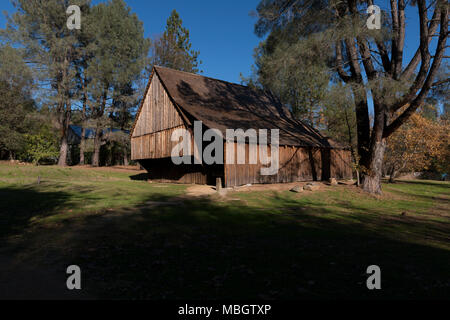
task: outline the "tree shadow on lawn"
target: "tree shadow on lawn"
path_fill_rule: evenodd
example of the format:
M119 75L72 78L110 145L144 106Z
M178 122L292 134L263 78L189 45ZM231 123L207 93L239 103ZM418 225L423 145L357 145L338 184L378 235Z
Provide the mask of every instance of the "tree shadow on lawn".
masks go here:
M145 181L149 180L149 176L148 173L141 173L139 174L130 176L130 179L136 181Z
M62 208L67 204L70 199L70 194L62 191L50 192L41 192L37 191L35 186L30 186L26 187L20 187L0 188L0 240L5 237L15 234L22 234L30 225L33 218L51 216L58 208Z
M446 298L450 287L448 276L449 271L450 251L429 246L395 239L395 234L389 236L380 229L386 228L376 217L377 211L366 212L368 218L357 211L362 208L347 208L356 212L340 219L328 218L337 212L325 207L303 207L285 196L286 211L274 213L270 210L256 210L241 203L233 203L207 199L172 200L171 205L165 205L167 197L160 194L152 194L137 207L85 217L81 220L65 220L61 227L27 238L28 248L21 254L33 260L55 258L55 265L63 272L68 265L77 263L82 269L83 289L100 298L125 299L269 299L413 298ZM366 287L367 267L374 264L380 266L382 273L382 290L369 291ZM422 227L414 230L416 238L422 236L433 239L434 235L427 223L422 221ZM67 200L63 194L55 203L55 207ZM396 231L407 230L415 222L411 222ZM447 223L438 228L448 229ZM442 241L440 235L435 241Z

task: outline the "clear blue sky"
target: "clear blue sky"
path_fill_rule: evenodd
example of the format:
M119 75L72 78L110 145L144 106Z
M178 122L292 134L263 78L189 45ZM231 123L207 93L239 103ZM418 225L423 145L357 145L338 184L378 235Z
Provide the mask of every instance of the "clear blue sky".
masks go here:
M148 0L124 0L139 17L143 21L147 38L163 33L168 18L173 8L178 11L183 21L183 25L189 29L193 50L200 50L200 60L204 61L201 67L204 75L233 82L240 82L239 72L248 75L253 61L253 50L261 40L253 34L255 19L249 16L250 11L255 10L259 0L228 0L224 1L210 0L166 0L162 1ZM10 12L14 9L9 0L0 0L1 10ZM5 27L5 19L3 13L0 18L0 29ZM102 0L94 0L95 4Z
M249 16L250 11L255 10L259 0L229 0L225 1L209 0L167 0L163 1L147 0L125 0L128 4L144 23L145 30L147 38L163 33L169 13L174 9L179 12L185 26L190 30L191 40L194 49L200 51L200 58L203 62L201 67L204 75L233 82L240 82L239 74L241 71L245 75L249 75L251 66L253 62L253 51L261 39L257 38L253 32L256 18ZM419 38L419 31L417 7L407 9L407 24L405 50L405 61L409 61L417 47ZM13 8L9 0L0 0L2 10L12 12ZM382 9L390 9L388 0L383 0L378 2ZM5 17L0 15L0 28L5 27ZM103 0L94 0L95 4Z
M167 0L163 1L135 0L125 0L128 4L144 23L147 37L152 37L163 32L168 18L173 9L177 10L183 21L183 25L189 29L193 50L200 50L200 59L204 62L201 66L204 75L233 82L239 82L239 73L249 74L253 59L253 50L258 44L260 40L254 35L253 30L256 19L249 16L250 11L255 10L259 0L228 0L224 1L210 0Z

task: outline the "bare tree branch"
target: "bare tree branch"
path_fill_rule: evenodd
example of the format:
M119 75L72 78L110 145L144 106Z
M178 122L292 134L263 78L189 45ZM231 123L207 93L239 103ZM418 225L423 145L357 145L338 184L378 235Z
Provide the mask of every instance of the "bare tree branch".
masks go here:
M450 78L448 78L446 79L434 82L432 85L432 87L434 87L450 82Z
M419 45L421 61L421 65L418 73L416 77L414 82L406 94L401 98L392 106L391 113L393 113L415 98L417 92L423 85L427 77L428 71L430 67L431 56L429 50L429 32L427 20L426 4L426 0L418 0L418 6L420 25L420 45ZM441 26L441 36L446 37L447 30L443 31L442 26ZM441 10L439 7L434 10ZM442 14L441 19L442 21Z
M393 57L395 54L394 65L394 69L393 78L398 79L401 75L403 60L403 54L405 35L405 5L404 0L398 0L398 28L397 32L395 36L395 46L393 46Z
M421 59L421 56L420 47L416 50L415 54L408 65L403 72L400 78L405 80L411 77L413 73L417 67ZM441 12L436 7L432 18L430 21L429 30L429 34L434 34L436 31L439 25L440 17ZM431 40L431 38L429 35L428 44Z
M371 57L370 50L369 46L366 40L361 36L357 36L357 40L359 51L362 58L362 62L367 76L369 80L373 80L377 76L377 72L373 65ZM358 15L357 4L355 0L348 0L348 4L350 11L350 13L354 16ZM353 56L352 59L353 61Z
M445 6L439 9L441 10L440 35L437 46L434 60L423 85L422 88L417 96L402 114L397 117L392 123L385 128L383 136L388 137L404 123L408 120L410 116L414 113L421 104L428 93L433 84L433 80L437 73L443 59L445 50L445 46L447 39L448 11L448 6ZM419 1L419 12L423 10L425 1ZM422 55L427 53L422 50ZM422 38L420 42L424 41Z
M345 71L343 67L342 48L342 44L340 40L338 41L337 41L335 46L336 52L336 65L338 73L341 79L346 83L350 81L352 77Z

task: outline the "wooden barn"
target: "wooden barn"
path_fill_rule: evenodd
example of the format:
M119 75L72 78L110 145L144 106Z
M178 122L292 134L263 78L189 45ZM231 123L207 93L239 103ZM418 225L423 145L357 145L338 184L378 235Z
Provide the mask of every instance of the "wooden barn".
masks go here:
M250 184L327 180L331 178L352 179L351 154L349 150L321 135L318 131L304 123L295 119L287 108L283 107L277 99L269 94L256 91L244 86L176 70L155 66L131 131L131 151L132 159L137 161L149 172L149 178L153 180L200 184L216 184L216 178L221 178L224 187L229 187ZM273 175L261 175L260 169L265 166L259 161L255 164L245 164L229 163L208 165L204 164L187 164L175 165L171 158L172 149L179 143L171 141L172 134L176 129L184 128L192 134L194 121L202 121L204 129L218 129L226 138L226 129L279 129L279 171ZM249 142L240 143L223 139L224 150L231 146L237 152L246 151L246 160L248 160Z

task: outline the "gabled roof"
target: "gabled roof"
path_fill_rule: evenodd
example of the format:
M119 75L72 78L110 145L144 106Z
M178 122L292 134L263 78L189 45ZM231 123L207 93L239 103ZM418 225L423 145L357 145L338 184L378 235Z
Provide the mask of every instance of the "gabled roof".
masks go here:
M205 126L209 128L219 129L225 138L227 129L279 129L280 145L341 148L342 147L323 136L316 130L310 126L294 118L291 112L286 108L282 106L278 99L266 92L256 91L248 87L237 84L158 66L154 66L153 73L157 74L171 99L182 112L196 120L202 121Z
M78 138L81 138L82 132L82 127L80 126L73 125L69 125L70 128ZM95 129L93 128L85 128L85 138L88 139L94 139L95 137ZM104 129L103 132L105 134L110 132L114 132L113 133L122 131L123 130L118 129L114 129L108 128L106 129ZM125 130L123 131L125 134L129 134L129 131Z
M70 128L78 138L81 138L82 132L82 126L70 125ZM95 135L95 130L91 128L85 128L85 138L88 139L94 139Z

